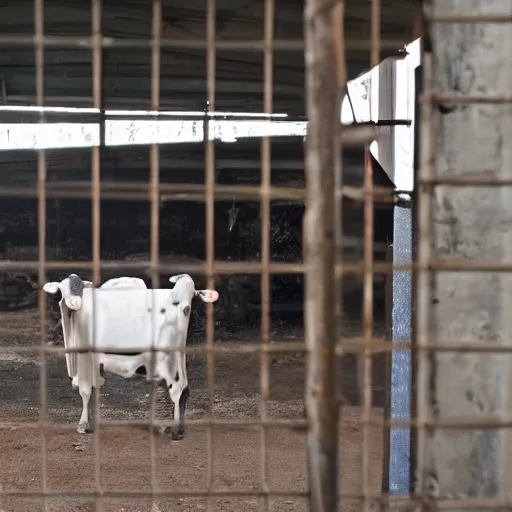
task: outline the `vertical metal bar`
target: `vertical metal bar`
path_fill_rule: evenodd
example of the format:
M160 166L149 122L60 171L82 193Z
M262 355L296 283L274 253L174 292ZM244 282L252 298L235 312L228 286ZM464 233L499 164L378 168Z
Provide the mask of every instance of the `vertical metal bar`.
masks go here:
M345 2L339 2L333 8L332 16L333 24L333 36L335 43L337 66L337 83L340 102L344 98L346 90L347 75L346 68L346 53L344 41L344 12ZM343 213L342 194L336 192L334 208L334 229L335 259L337 267L342 261L344 253L343 244ZM334 315L335 323L334 327L335 331L335 340L339 340L338 343L342 346L341 328L343 320L342 274L337 272L334 279L335 285L335 310ZM343 174L340 167L335 173L334 180L336 191L341 191L343 184ZM340 402L344 400L343 391L340 385L338 401ZM340 137L340 150L342 150L341 143Z
M373 334L373 252L374 230L374 210L373 171L369 147L365 151L364 178L364 259L363 264L364 270L363 293L363 335L365 346L364 352L363 381L362 448L362 473L361 477L363 501L363 508L365 512L369 512L371 507L370 494L370 462L369 458L371 433L369 424L372 412L372 356L371 345ZM381 9L380 0L372 0L371 9L371 44L370 67L372 68L378 65L380 61L380 31Z
M48 466L46 429L48 425L48 394L46 349L46 296L41 287L38 299L40 323L40 406L42 473L42 491L45 495L48 492L47 471ZM37 160L37 186L38 208L38 277L40 286L44 285L46 278L46 175L46 167L45 150L39 150ZM35 28L35 49L37 106L44 107L44 47L43 43L44 33L44 0L35 0L34 8ZM48 511L48 501L44 495L42 502L44 512ZM44 122L44 114L41 114L40 122Z
M205 156L206 162L205 183L206 199L205 203L206 225L206 271L207 287L214 288L214 266L215 248L214 239L215 205L214 201L215 175L215 147L210 132L211 126L208 118L206 125ZM215 87L216 65L216 0L207 0L206 37L207 52L206 61L208 111L215 111ZM207 351L206 358L207 367L208 413L209 419L213 420L214 386L214 355L212 351ZM210 493L213 489L214 446L214 425L208 424L207 445L208 454L207 469L207 489ZM207 302L206 309L206 342L207 348L213 348L214 338L213 304ZM207 504L207 510L212 511L212 499L208 495Z
M262 347L269 344L270 318L271 311L270 304L271 285L269 270L269 263L271 258L270 249L270 206L269 193L271 182L271 154L270 137L263 136L261 143L261 242L262 247L261 252L262 269L261 278L261 341ZM275 5L274 0L265 0L264 25L264 113L271 114L273 107L273 48ZM262 350L260 354L260 382L261 392L260 413L262 422L267 420L267 402L269 398L269 353ZM268 471L268 465L266 449L266 429L262 425L261 430L260 444L261 454L260 458L262 486L265 492L269 492ZM263 496L263 509L269 511L269 503L268 496Z
M430 192L424 187L418 187L418 234L417 259L418 265L417 276L416 335L418 355L417 370L417 411L418 421L421 425L430 420L429 408L430 398L430 354L424 349L428 348L430 332L430 307L432 296L433 277L431 271L427 270L431 257L432 225L432 200ZM418 180L431 180L434 176L433 157L433 108L431 102L423 102L421 106L420 133L421 140L420 149L420 165L418 171ZM427 446L428 434L423 427L417 429L417 474L416 491L420 496L426 492L428 476L425 472L427 466ZM432 73L431 54L422 50L423 84L423 93L427 95L431 93Z
M333 17L330 10L325 10L323 0L306 0L305 16L306 105L309 122L306 143L306 166L307 196L304 220L305 304L305 328L308 351L305 400L309 424L308 437L308 466L310 489L309 508L316 512L334 512L338 510L338 414L335 353L336 340L335 309L336 303L335 280L335 262L336 250L334 242L335 174L341 172L340 151L341 124L340 119L341 98L338 83L332 71L337 65L336 59L338 42L335 34Z
M101 155L101 149L104 144L104 140L100 139L100 145L92 148L91 153L92 177L91 181L92 191L92 251L93 273L92 279L95 287L100 284L101 276L100 262L101 256L100 248L101 242L101 207L100 203ZM92 55L92 67L93 79L92 83L93 107L101 110L103 106L102 93L102 71L103 67L102 58L102 0L92 0L91 5ZM95 499L95 512L101 512L103 508L101 477L100 414L100 389L97 385L94 389L94 443L95 465L95 487L97 495ZM93 290L93 318L95 318L96 310L96 294ZM96 343L96 322L93 322L93 348ZM103 131L100 126L100 135L104 135Z
M150 258L152 289L152 311L155 312L155 294L154 290L160 288L160 275L158 270L159 262L159 248L160 204L159 181L160 174L159 161L159 145L155 143L150 146L150 226ZM151 108L153 112L158 112L160 108L160 83L161 49L162 0L153 0L152 24L151 67ZM157 389L155 380L151 378L149 439L151 474L151 485L152 493L156 492L156 451L154 431ZM154 342L157 332L154 320L156 315L152 314L152 348L154 348ZM153 350L150 357L151 361L151 370L147 374L152 374L155 367L156 354ZM156 508L156 503L153 495L151 507ZM177 353L173 356L180 358L181 354Z
M101 244L100 233L101 222L100 213L100 146L95 146L92 150L92 242L93 282L95 286L99 285L101 280L100 265L100 242ZM92 61L93 83L93 108L102 109L102 51L101 16L102 4L101 0L92 0L92 30L93 36Z
M363 395L362 436L362 471L361 480L362 484L363 506L365 512L369 512L371 504L370 499L370 462L369 458L370 444L370 424L372 409L372 355L371 346L373 334L373 250L374 228L373 183L373 170L368 147L365 151L364 176L364 259L363 263L364 269L363 322L363 334L365 346L364 352Z
M385 292L385 340L389 342L392 338L392 311L393 289L393 277L392 272L386 273ZM381 490L383 494L389 493L389 475L390 453L390 426L385 424L383 430L383 457ZM386 423L391 418L391 387L392 383L391 358L391 354L387 352L385 363L385 396L384 419ZM388 245L386 253L386 262L392 263L393 259L393 243L388 241Z
M414 142L413 165L413 169L414 189L416 193L412 194L411 215L412 234L411 239L412 247L410 263L417 262L417 245L418 233L417 229L418 207L418 203L416 199L419 165L420 131L420 96L422 93L422 85L423 69L420 60L420 64L414 71L414 113L413 138ZM411 273L411 300L410 304L411 318L411 343L410 366L410 410L409 418L417 418L417 409L416 382L418 358L416 316L414 315L417 293L417 270L413 269ZM416 470L417 450L417 427L411 425L409 437L409 492L414 494L416 487L417 474ZM420 49L422 46L422 41L420 41Z

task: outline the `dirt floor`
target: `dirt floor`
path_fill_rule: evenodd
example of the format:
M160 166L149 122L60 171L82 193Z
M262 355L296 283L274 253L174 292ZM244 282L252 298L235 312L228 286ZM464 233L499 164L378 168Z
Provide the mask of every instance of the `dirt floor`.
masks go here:
M100 468L99 483L104 492L151 492L151 443L155 451L155 489L162 491L204 491L207 484L208 434L206 427L189 426L183 441L173 441L168 437L152 434L140 428L102 426L100 430ZM36 356L2 354L0 358L0 488L6 491L39 491L42 486L42 435L40 429L24 426L23 422L37 422L39 417L40 391L40 365ZM81 410L81 401L78 392L71 388L63 357L50 357L47 362L48 378L48 410L52 427L46 432L47 464L47 489L56 492L90 492L95 490L95 435L79 435L75 430ZM306 434L299 430L272 428L267 431L268 478L270 490L290 494L269 499L269 510L274 512L307 511L306 499L293 494L307 492ZM214 433L213 489L218 490L255 492L261 488L261 434L259 429L220 427ZM260 393L259 358L254 355L216 356L214 414L218 419L246 419L258 417ZM270 387L269 416L282 418L303 418L304 358L299 354L273 357L270 367ZM148 418L150 386L142 379L125 380L109 375L101 392L101 418L113 420ZM361 494L362 434L358 421L360 410L357 406L343 407L340 431L340 471L341 493ZM149 499L123 498L104 498L102 511L107 512L177 511L184 512L207 510L206 499L184 496L157 498L153 508ZM33 346L39 343L37 313L32 312L0 314L0 346ZM191 391L187 419L204 417L207 407L206 376L203 356L189 356L188 374ZM378 494L380 488L383 439L381 429L372 426L369 447L371 493ZM214 498L211 510L229 512L262 511L262 498L248 496ZM92 499L72 498L49 498L47 510L54 512L83 512L96 510ZM0 499L0 511L27 512L44 510L41 500L14 497ZM272 339L297 341L301 334L290 329L272 331ZM361 510L360 502L345 500L340 508L345 511ZM245 332L244 341L258 343L257 333ZM376 408L374 414L380 417L383 410Z

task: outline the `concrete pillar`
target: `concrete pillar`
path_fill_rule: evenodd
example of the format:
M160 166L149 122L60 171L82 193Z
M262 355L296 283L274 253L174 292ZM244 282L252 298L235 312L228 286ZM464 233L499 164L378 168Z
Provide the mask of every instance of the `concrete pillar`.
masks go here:
M423 295L418 306L418 334L423 344L434 343L455 344L461 342L512 344L512 284L509 275L486 272L437 272L434 277L430 295ZM430 260L487 261L512 261L512 188L457 187L438 186L432 197L430 249L418 240L424 258L427 250ZM422 433L418 436L420 492L428 491L440 498L506 498L510 484L508 435L500 430L466 428L461 430L436 429L434 433ZM423 377L419 381L418 407L422 419L437 421L499 420L511 417L510 404L511 388L509 355L474 353L438 353L431 359L421 359ZM512 96L512 26L508 23L465 24L437 23L429 27L432 44L432 88L438 94L456 96ZM512 108L510 104L471 103L444 110L433 108L432 122L434 135L430 150L434 172L440 178L474 177L512 180ZM512 14L512 0L430 0L429 15L459 14L466 16ZM422 154L422 176L428 173L429 154ZM429 129L423 131L422 151L428 151L425 142ZM422 191L421 208L428 202L428 193Z

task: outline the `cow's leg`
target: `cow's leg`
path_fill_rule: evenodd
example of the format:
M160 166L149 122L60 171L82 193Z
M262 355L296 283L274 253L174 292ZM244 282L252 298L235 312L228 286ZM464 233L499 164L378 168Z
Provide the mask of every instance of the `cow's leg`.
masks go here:
M171 432L171 436L173 440L181 440L184 436L185 414L189 393L186 373L186 369L182 366L181 361L184 365L184 355L178 353L170 357L160 353L157 362L157 369L156 373L164 380L169 392L169 396L174 405L174 416L171 428L165 428L165 433Z
M171 429L171 436L173 440L181 440L184 438L185 426L185 415L189 394L189 389L187 385L185 388L180 387L178 382L174 382L170 388L169 386L169 394L174 406L174 420Z
M174 382L172 388L169 387L170 396L174 403L174 424L171 433L173 439L178 440L183 439L185 430L185 416L187 404L189 396L188 379L187 379L185 354L177 353L175 361L176 365L174 370L172 376Z
M89 404L92 393L92 386L85 384L80 384L79 387L79 392L82 399L82 412L78 426L77 431L81 434L92 433L93 429L92 422L89 421Z
M181 436L183 439L185 430L185 415L189 394L189 387L187 386L182 392L179 401L179 420L177 432L177 437Z

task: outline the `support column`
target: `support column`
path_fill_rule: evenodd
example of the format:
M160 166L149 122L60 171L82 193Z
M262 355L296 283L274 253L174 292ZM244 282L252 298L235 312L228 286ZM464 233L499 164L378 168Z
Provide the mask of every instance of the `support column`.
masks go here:
M411 417L411 400L412 386L411 355L410 351L398 350L391 353L391 384L390 415L391 420L409 421ZM393 495L405 495L410 492L411 482L411 428L390 428L389 493ZM392 341L400 344L411 343L412 272L403 271L393 271ZM392 144L392 179L399 190L412 191L414 168L414 123L410 126L397 126L393 129ZM414 83L414 68L418 63L406 58L394 62L392 108L393 119L414 119L415 90ZM393 217L393 265L410 265L412 261L412 210L408 208L395 207Z
M379 95L379 117L384 119L409 119L414 122L415 89L414 84L414 68L419 65L419 55L411 55L404 59L388 59L381 64ZM413 185L414 123L410 126L396 126L378 138L378 155L380 163L386 170L398 189L412 192ZM390 436L384 441L389 443L389 460L385 469L388 473L387 488L382 490L393 495L407 495L411 490L411 429L393 427L385 434ZM388 407L387 416L392 420L408 421L411 417L411 399L412 387L411 356L409 351L392 351L388 387ZM410 271L394 271L392 277L391 341L402 344L411 342L411 321L412 277ZM412 261L412 211L408 208L394 207L393 224L393 264L398 265L409 265Z
M437 186L433 195L420 185L418 249L421 266L436 260L453 261L459 266L472 262L510 262L512 258L512 187L457 187ZM491 272L429 272L419 270L417 327L419 348L430 344L487 343L512 346L512 286L510 274ZM420 177L425 180L436 174L438 179L483 178L511 181L512 177L512 107L509 103L470 102L445 105L441 108L424 106L422 117L422 165ZM511 417L510 355L479 353L437 353L431 357L420 351L419 357L418 406L420 422L500 422ZM439 429L418 432L419 480L418 491L440 498L508 498L510 485L508 433L498 429L468 427L457 429ZM508 23L434 23L429 28L432 44L431 79L425 56L425 87L431 86L435 94L462 97L512 97L512 26ZM430 0L428 14L475 16L482 14L511 16L512 0Z

